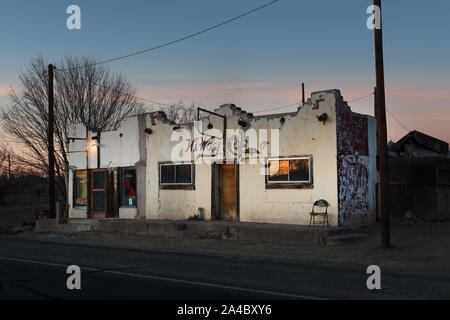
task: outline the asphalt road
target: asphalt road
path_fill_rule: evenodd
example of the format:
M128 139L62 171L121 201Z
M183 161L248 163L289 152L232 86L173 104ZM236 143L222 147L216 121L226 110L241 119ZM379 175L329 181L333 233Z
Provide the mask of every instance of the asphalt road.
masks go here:
M58 243L20 239L12 237L0 237L0 299L176 299L180 300L227 299L384 299L450 299L450 276L441 274L412 274L407 271L400 273L382 269L382 290L369 291L366 286L366 266L357 269L324 265L299 264L250 259L240 259L233 257L128 249ZM67 265L78 265L82 268L81 283L81 290L68 290L66 284L67 276L66 271Z

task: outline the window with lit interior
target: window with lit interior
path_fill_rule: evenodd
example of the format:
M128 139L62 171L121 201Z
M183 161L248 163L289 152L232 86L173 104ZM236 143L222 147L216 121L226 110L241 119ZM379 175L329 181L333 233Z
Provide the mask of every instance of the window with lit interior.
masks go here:
M294 158L286 158L268 159L267 162L268 171L267 184L308 184L312 183L312 172L311 168L312 162L312 157L296 157Z
M121 168L121 207L136 207L137 203L137 189L136 168Z
M87 205L87 174L86 170L77 170L74 174L74 198L73 196L74 202L74 207L86 207Z

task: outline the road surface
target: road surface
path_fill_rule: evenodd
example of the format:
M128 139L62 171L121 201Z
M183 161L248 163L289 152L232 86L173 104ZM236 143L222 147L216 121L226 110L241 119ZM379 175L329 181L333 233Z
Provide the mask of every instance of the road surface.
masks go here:
M15 238L10 236L2 236L0 240L0 299L176 299L180 300L215 299L365 299L448 299L450 295L450 275L440 274L411 274L406 271L401 273L382 269L382 290L368 290L366 284L367 276L366 271L367 265L356 269L339 266L303 264L187 253L166 252L59 243ZM70 265L78 265L82 268L81 283L81 290L68 290L66 284L67 277L66 268Z

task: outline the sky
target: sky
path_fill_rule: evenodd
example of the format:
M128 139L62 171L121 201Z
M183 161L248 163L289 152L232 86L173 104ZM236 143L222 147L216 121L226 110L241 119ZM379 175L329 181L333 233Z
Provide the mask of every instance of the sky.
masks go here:
M196 102L205 107L215 107L227 103L233 103L251 113L291 104L301 99L300 83L305 82L307 96L315 91L339 88L345 100L350 101L371 93L375 84L374 37L366 25L368 6L372 4L372 0L282 0L275 4L222 27L168 47L107 64L111 71L125 74L137 88L137 96L166 103L182 101L186 103ZM19 72L24 71L30 59L39 54L56 65L66 55L93 57L102 60L124 55L170 41L224 21L263 4L270 0L192 0L188 1L176 0L39 0L2 0L0 6L0 108L9 105L8 93L12 88L20 92ZM450 142L450 1L384 0L383 5L384 48L387 108L401 123L388 114L388 138L396 142L409 130L418 130L446 141ZM81 10L81 30L68 30L66 7L77 4ZM353 111L373 115L373 96L349 103ZM296 107L288 107L277 111L293 111Z

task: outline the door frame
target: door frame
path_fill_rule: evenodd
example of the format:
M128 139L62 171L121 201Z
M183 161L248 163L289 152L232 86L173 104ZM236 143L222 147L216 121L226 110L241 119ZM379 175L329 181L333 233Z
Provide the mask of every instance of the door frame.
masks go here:
M212 164L211 167L211 220L216 221L222 221L220 203L220 193L219 189L220 185L220 173L221 167L225 164ZM236 163L224 163L236 166L235 167L235 179L236 201L236 221L240 221L240 187L239 175L240 168L239 164L235 162Z
M91 169L90 172L90 196L89 194L90 202L89 206L90 216L92 218L106 218L108 214L108 199L107 195L108 189L108 174L106 169ZM94 192L100 192L103 191L104 193L104 212L95 212L94 209ZM97 172L103 172L104 174L104 188L102 189L94 189L94 174Z

